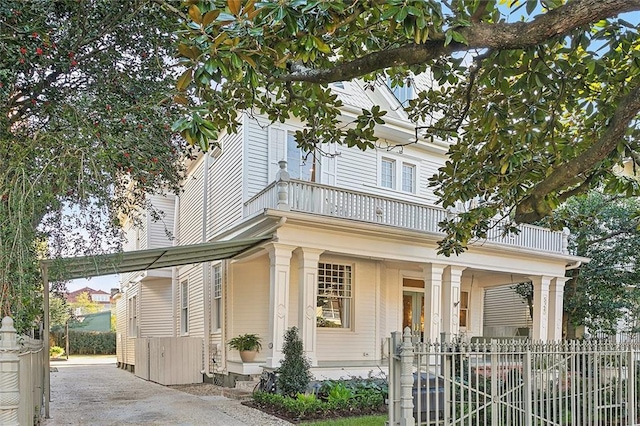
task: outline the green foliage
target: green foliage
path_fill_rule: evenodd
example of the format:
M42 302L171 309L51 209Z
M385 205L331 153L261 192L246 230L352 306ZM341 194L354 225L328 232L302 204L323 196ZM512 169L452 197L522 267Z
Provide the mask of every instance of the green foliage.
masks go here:
M147 204L146 194L178 190L182 169L179 161L184 151L184 143L177 139L169 127L181 114L180 104L171 105L173 33L179 25L167 16L159 6L151 2L97 0L88 2L35 0L31 1L5 0L0 5L0 168L0 308L3 315L12 315L20 332L36 326L42 319L42 285L37 259L67 255L83 255L117 250L120 246L118 213L130 214ZM55 289L61 289L65 283L54 283Z
M50 293L49 303L50 305L50 326L52 329L56 328L60 328L64 327L66 323L71 317L70 312L70 308L63 297L53 293Z
M230 348L240 351L259 351L262 347L261 342L261 338L256 334L251 334L247 333L242 335L237 336L229 340L228 344Z
M90 354L94 355L101 354L116 354L116 333L112 332L85 332L69 330L69 354L80 355ZM65 334L63 329L58 331L53 331L51 335L55 343L59 346L64 346L65 342Z
M69 303L69 305L74 311L79 308L82 314L87 314L99 312L101 308L100 304L94 302L88 292L81 292L76 298L74 302Z
M482 202L456 219L442 223L446 235L439 248L446 255L461 253L471 241L484 238L495 216L506 218L505 233L517 222L534 222L546 216L572 195L603 185L611 193L640 196L640 186L635 180L617 177L611 168L628 158L637 159L639 129L635 123L640 106L640 40L637 23L626 22L620 14L640 9L637 3L608 0L569 2L541 0L488 2L473 0L442 2L427 0L356 2L305 0L281 2L193 1L184 3L185 26L179 37L178 55L186 70L178 82L181 101L193 111L173 126L189 141L206 149L211 135L237 130L239 113L261 114L276 123L297 117L306 129L296 132L296 142L308 152L317 151L321 142L334 142L362 149L372 148L377 141L374 126L384 121L385 112L376 106L363 110L353 120L340 115L341 101L328 84L360 78L370 90L383 90L378 82L390 78L393 86L402 85L428 70L429 81L417 87L417 98L404 105L409 118L423 129L421 140L449 148L449 160L430 181L445 208L480 198Z
M311 366L309 360L305 357L303 349L303 343L298 334L298 328L292 327L285 332L283 346L282 350L284 357L278 370L277 388L280 393L287 396L293 396L301 393L305 393L312 377L310 370Z
M640 201L636 198L624 198L608 196L600 192L593 191L588 194L571 199L554 214L551 225L567 226L571 231L570 244L578 255L590 258L590 262L582 264L579 269L570 271L571 279L566 283L564 305L568 321L573 325L587 325L591 331L615 332L619 320L626 319L628 324L634 323L640 311L640 296L638 286L640 279L640 259L637 255L640 239L639 220L637 213L640 208Z
M346 387L343 383L337 383L329 389L328 394L327 400L330 405L335 408L341 409L346 408L349 404L354 395L352 391Z
M65 351L64 350L62 347L56 346L51 346L49 349L49 354L51 358L57 358L63 355Z
M348 418L317 421L306 423L307 425L320 426L382 426L386 424L387 420L387 415L381 415L379 416L372 416L352 417Z

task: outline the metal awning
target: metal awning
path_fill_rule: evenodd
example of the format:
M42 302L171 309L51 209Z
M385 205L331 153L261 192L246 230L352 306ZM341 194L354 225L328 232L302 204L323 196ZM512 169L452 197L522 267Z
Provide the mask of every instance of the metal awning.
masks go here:
M271 239L271 235L267 236L180 246L173 246L169 247L92 256L74 257L40 260L41 266L48 270L49 280L58 281L92 277L96 276L157 269L229 258L237 255L261 242Z

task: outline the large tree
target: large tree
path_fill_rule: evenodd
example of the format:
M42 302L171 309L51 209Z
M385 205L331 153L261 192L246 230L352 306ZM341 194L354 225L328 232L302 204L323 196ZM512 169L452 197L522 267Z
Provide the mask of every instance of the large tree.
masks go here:
M40 315L42 290L37 259L42 256L98 253L119 246L118 213L130 213L145 204L145 194L177 188L180 180L179 160L184 147L172 136L170 126L180 113L170 94L175 82L172 70L176 21L155 3L138 0L55 0L20 1L5 0L0 3L0 315L13 315L20 330L27 329Z
M290 0L259 2L252 0L189 0L180 11L167 4L184 22L179 50L185 70L176 86L185 94L176 100L193 107L193 116L179 121L175 127L191 142L205 149L221 130L234 131L240 111L259 112L278 122L295 115L306 127L296 135L298 143L308 150L318 149L318 143L330 141L366 149L375 146L374 126L383 122L385 113L377 107L364 111L348 126L339 123L340 103L327 84L359 78L369 81L391 78L393 85L411 84L411 75L429 72L433 84L405 106L410 118L421 127L422 137L438 137L450 143L449 159L432 181L445 208L477 197L483 201L479 206L442 225L447 234L439 249L446 254L462 252L471 239L485 237L490 218L500 214L517 222L538 221L571 196L604 184L608 191L633 195L640 191L636 181L612 174L612 167L626 159L639 159L637 118L640 107L640 41L637 15L622 14L640 10L640 0L490 0L374 0L370 1Z

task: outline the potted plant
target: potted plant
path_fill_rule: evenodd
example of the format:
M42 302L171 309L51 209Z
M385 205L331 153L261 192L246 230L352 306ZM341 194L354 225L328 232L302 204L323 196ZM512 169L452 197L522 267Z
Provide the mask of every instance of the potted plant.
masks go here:
M261 343L261 338L256 334L246 333L233 338L228 342L230 348L240 351L240 356L243 362L252 362L254 359L257 352L262 348Z

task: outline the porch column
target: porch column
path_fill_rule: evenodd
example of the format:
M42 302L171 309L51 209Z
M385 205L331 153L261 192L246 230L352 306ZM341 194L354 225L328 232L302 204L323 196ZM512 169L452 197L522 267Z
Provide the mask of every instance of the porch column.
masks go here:
M317 366L316 341L316 312L318 280L318 266L319 258L323 250L312 249L308 248L299 248L297 252L299 263L299 289L298 324L301 338L303 342L305 354L311 362L312 366Z
M549 339L549 290L551 279L551 277L545 276L535 276L531 277L533 285L533 322L532 339L546 341Z
M270 261L270 282L269 321L266 366L269 368L278 368L283 357L282 351L283 337L288 325L289 297L290 267L290 263L292 252L295 247L285 245L276 243L272 243L267 249L269 253Z
M563 302L564 288L566 281L570 278L566 277L557 277L552 280L550 287L550 293L549 297L550 303L549 310L550 314L549 319L549 340L557 341L562 340L563 308Z
M425 334L424 339L433 341L440 340L440 332L442 296L442 278L444 269L447 265L431 263L423 265L425 293L424 304L424 310Z
M459 321L461 277L463 271L466 267L452 266L447 266L444 270L442 283L443 289L443 331L448 339L459 334Z

